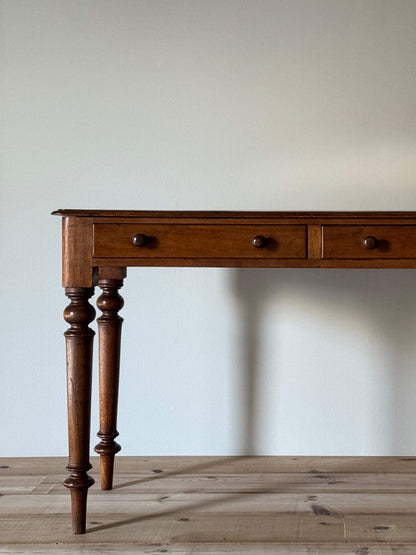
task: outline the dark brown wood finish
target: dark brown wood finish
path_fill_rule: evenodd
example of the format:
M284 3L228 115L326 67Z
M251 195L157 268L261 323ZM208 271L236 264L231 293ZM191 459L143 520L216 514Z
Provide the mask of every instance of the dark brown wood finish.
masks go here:
M335 259L416 259L416 225L324 225L322 229L322 257Z
M94 224L94 258L120 256L128 258L217 258L306 258L306 225L264 225L259 223L254 225L204 224L124 224ZM262 245L256 245L252 242L259 237L263 238Z
M91 262L93 243L93 230L91 218L73 217L64 217L62 223L62 238L63 264L62 279L64 287L89 287L96 284L94 272Z
M96 302L103 315L98 320L99 332L100 396L100 442L95 449L101 456L102 489L111 489L114 459L119 447L114 440L116 436L121 324L123 319L117 314L124 304L118 292L123 283L126 267L140 266L314 268L416 268L416 212L249 212L74 210L59 210L53 213L63 217L63 285L71 302L65 313L65 319L71 326L66 333L68 384L69 469L72 475L64 482L71 491L74 533L85 532L87 490L94 481L88 475L89 457L91 371L93 331L87 326L94 318L94 309L88 302L98 281L103 293Z
M94 293L94 288L76 287L66 287L65 292L71 301L64 313L65 320L70 324L70 328L65 332L67 357L68 428L69 448L69 462L67 468L71 473L64 483L71 491L73 533L80 534L85 532L87 496L88 488L94 483L94 479L86 473L92 468L89 461L90 439L91 387L92 367L92 353L94 332L88 325L95 319L95 310L88 300Z
M112 489L114 461L115 454L120 451L121 446L113 440L118 436L117 425L117 413L119 382L120 351L121 331L123 319L118 313L123 306L124 302L118 291L123 286L123 280L126 276L126 268L100 268L99 273L98 285L102 290L102 294L97 300L97 305L103 314L97 319L99 340L100 425L100 429L97 435L101 440L94 450L100 455L101 473L101 489L106 490Z

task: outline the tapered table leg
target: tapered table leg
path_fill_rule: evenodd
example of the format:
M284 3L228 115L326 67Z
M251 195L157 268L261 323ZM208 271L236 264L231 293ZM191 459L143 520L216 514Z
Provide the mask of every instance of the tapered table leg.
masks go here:
M69 463L67 467L71 474L63 484L71 490L72 521L72 528L74 533L79 534L85 533L86 523L86 509L88 488L94 483L94 479L87 473L91 466L89 459L90 437L91 389L92 365L92 353L94 332L88 325L95 319L95 310L87 300L94 294L94 287L66 287L65 292L71 301L64 313L65 320L70 324L70 328L65 332L67 359L68 424L69 446Z
M120 451L121 446L113 440L118 436L117 425L117 416L119 381L121 331L123 319L118 313L123 306L124 302L118 291L123 286L123 279L126 275L126 268L99 268L98 286L102 289L102 293L97 300L97 305L103 314L97 319L99 338L99 370L100 392L100 430L97 435L101 440L94 450L100 455L101 473L101 489L106 490L112 489L115 454Z

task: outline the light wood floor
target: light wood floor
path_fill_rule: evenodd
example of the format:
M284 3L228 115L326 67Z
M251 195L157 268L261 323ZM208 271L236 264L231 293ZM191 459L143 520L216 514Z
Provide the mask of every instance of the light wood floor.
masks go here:
M416 458L284 457L117 457L114 491L100 492L98 474L91 472L98 482L90 489L87 534L75 537L70 531L69 494L61 484L66 475L66 460L61 458L0 459L0 553L77 553L100 554L120 553L173 554L321 554L416 554ZM97 459L93 458L94 467L99 468Z

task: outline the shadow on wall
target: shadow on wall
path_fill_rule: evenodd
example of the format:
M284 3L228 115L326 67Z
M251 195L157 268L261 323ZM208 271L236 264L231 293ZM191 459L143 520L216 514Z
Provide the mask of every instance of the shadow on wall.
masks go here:
M415 355L416 335L416 317L415 272L407 270L386 270L362 269L358 270L282 269L232 269L232 288L236 295L241 325L241 389L242 395L239 418L240 454L259 454L258 434L263 408L263 399L260 391L264 391L264 366L262 362L262 320L268 304L281 303L288 297L303 314L302 318L310 318L311 324L318 319L325 319L324 330L336 326L339 332L352 332L369 339L371 362L373 366L366 391L369 402L367 417L370 421L367 440L378 426L381 440L373 450L384 451L370 454L405 454L404 451L414 451L416 439L412 424L416 419L416 404L414 400L416 389L416 374L411 357ZM332 372L327 379L336 380L336 361L322 360L326 367L318 370ZM351 380L349 395L353 396L360 393L354 390L354 368L351 368L351 378L347 375L337 375L341 382ZM306 373L316 371L316 361L312 360L308 369L308 356L304 354L307 366L299 370ZM386 392L381 402L376 390L379 380L385 380L380 386ZM277 407L273 406L267 422L276 422ZM279 373L278 363L274 359L272 373ZM356 349L354 344L345 346L346 350ZM364 443L364 452L372 451ZM348 341L348 333L341 339ZM273 342L279 343L279 338L274 337ZM308 414L307 407L302 408ZM294 329L296 334L296 317Z

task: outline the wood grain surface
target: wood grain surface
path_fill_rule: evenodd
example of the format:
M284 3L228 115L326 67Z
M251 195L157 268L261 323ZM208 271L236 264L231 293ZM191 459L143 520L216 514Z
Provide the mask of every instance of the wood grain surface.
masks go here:
M75 537L70 531L69 500L61 484L64 458L0 459L0 553L131 553L266 554L342 553L347 554L416 554L416 460L411 457L118 457L114 491L103 492L96 485L90 489L87 534ZM91 473L98 480L98 457L92 457L94 468Z

